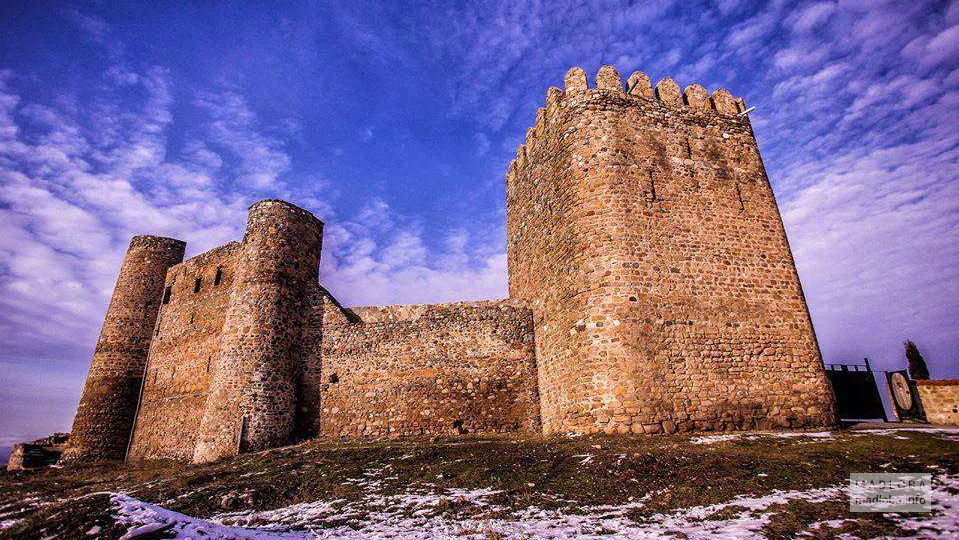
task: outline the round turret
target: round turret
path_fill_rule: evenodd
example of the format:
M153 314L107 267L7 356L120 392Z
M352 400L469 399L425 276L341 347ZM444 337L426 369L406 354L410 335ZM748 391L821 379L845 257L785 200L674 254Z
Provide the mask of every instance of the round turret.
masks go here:
M136 236L131 241L123 262L91 363L83 394L75 417L69 445L62 458L63 462L92 461L102 459L123 459L133 423L147 355L162 296L167 269L182 261L186 243L180 240L153 236Z
M307 292L309 287L316 284L322 243L323 223L307 211L283 201L263 200L251 206L218 355L214 367L212 384L193 461L205 462L247 451L263 449L287 443L293 433L296 404L296 375L295 354L304 318L308 311Z

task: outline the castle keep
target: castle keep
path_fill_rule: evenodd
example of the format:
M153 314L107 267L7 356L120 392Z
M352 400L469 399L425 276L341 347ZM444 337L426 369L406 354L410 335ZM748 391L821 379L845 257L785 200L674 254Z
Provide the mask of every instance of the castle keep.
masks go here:
M835 422L834 403L784 229L743 103L722 89L711 94L695 83L683 90L666 78L653 89L644 73L634 72L625 85L613 67L604 66L591 89L581 68L568 71L564 90L551 88L506 175L509 299L434 305L343 308L317 280L324 225L310 213L284 201L265 200L251 206L244 238L183 261L183 241L138 235L130 243L99 339L64 460L172 458L202 462L315 437L354 439L513 432L638 433L819 426Z

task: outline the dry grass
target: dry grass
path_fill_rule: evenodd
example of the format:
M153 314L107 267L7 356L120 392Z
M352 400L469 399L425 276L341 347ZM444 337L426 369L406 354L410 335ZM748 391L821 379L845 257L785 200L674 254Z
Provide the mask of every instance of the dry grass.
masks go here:
M261 511L316 500L362 501L365 489L355 479L379 479L378 491L384 495L402 494L414 489L442 495L454 488L500 490L487 501L515 510L528 507L576 509L600 504L622 504L648 497L646 504L629 515L636 520L673 509L725 502L741 495L830 486L845 483L850 472L959 472L959 445L926 433L898 432L904 438L843 432L834 439L772 438L727 441L701 445L690 444L687 436L653 437L517 437L439 441L403 441L369 444L328 444L312 442L201 466L164 462L137 464L106 463L74 469L56 469L19 475L0 474L0 520L22 519L15 527L0 530L0 536L26 538L54 535L59 538L87 538L83 533L98 524L109 538L119 536L123 531L112 523L107 496L76 498L92 492L119 491L191 516L206 517L224 511L224 499L236 509L252 506ZM771 537L790 537L817 521L850 517L842 504L796 502L778 510L767 530ZM471 506L449 497L434 509L437 513L463 520L470 519ZM849 527L860 535L890 530L880 516L863 519Z

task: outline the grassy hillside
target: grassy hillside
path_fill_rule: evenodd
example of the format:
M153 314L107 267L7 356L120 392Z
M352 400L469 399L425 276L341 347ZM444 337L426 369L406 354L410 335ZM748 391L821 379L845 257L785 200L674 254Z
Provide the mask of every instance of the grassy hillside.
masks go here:
M117 538L138 526L171 527L151 537L304 538L370 538L401 534L405 538L569 538L581 536L646 538L665 534L704 538L722 535L785 538L801 533L823 538L846 532L862 536L959 533L959 430L784 434L746 434L713 436L508 438L349 444L308 443L201 466L162 462L142 464L105 464L0 477L0 537ZM843 488L850 472L898 472L932 472L937 480L937 511L932 514L849 514Z

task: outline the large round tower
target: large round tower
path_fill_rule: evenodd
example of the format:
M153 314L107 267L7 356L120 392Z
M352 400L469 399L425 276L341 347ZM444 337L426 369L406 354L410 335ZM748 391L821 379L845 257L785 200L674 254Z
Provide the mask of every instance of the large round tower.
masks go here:
M92 461L102 459L123 459L130 435L147 355L162 296L167 269L182 261L186 243L180 240L153 236L136 236L131 241L123 262L91 363L82 397L75 417L69 445L62 458L63 462Z
M194 456L195 462L206 462L248 451L263 449L288 443L293 431L296 406L296 372L295 353L299 343L304 319L309 309L307 290L316 284L322 241L323 223L307 211L283 201L265 200L251 205L230 302L223 327L219 355L215 361L212 382Z

